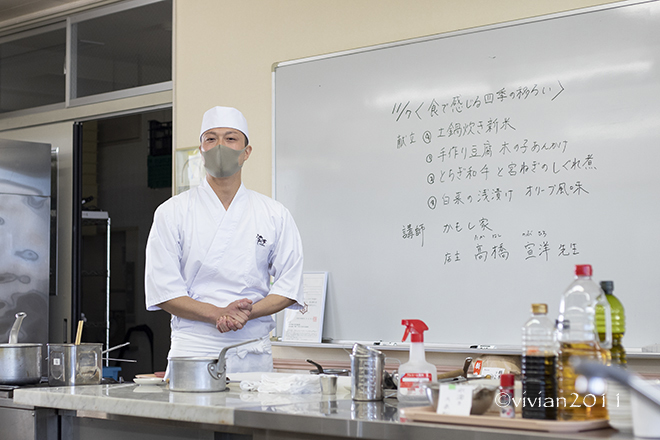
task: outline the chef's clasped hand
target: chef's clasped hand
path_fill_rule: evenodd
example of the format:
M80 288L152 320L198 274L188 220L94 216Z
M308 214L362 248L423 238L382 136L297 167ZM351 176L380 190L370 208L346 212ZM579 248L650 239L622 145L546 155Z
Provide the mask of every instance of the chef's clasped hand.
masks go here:
M249 319L252 309L252 300L245 298L230 303L227 307L223 309L221 316L218 317L216 321L216 327L219 332L223 333L231 331L236 331L242 329Z

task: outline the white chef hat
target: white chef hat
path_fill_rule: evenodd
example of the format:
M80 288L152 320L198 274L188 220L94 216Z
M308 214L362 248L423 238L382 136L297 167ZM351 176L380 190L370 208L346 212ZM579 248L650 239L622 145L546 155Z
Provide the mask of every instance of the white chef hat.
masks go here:
M213 128L232 128L241 131L249 142L248 126L247 121L241 112L235 108L229 107L215 106L204 113L200 133L200 141L204 132L205 132Z

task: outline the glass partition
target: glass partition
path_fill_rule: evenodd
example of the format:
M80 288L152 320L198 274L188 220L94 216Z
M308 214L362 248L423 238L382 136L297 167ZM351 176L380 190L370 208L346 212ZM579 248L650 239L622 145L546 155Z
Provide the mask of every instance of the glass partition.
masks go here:
M171 81L172 61L172 3L168 0L148 4L101 15L105 10L94 13L88 13L72 18L71 31L72 54L71 59L71 99L96 95Z
M65 99L65 74L64 69L66 50L66 32L65 23L61 23L0 39L0 113L9 112L58 103L63 103Z
M0 116L17 111L21 114L100 102L172 89L172 0L131 0L81 12L56 23L27 30L0 38Z

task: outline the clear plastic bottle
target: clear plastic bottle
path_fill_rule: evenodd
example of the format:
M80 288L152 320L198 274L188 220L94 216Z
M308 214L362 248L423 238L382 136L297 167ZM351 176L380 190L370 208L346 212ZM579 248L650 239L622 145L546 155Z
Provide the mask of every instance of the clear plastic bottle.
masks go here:
M605 318L610 311L609 304L604 298L604 294L600 288L592 279L592 265L576 265L575 270L576 278L564 293L561 300L557 322L557 334L559 345L557 364L557 411L559 420L583 421L604 418L608 417L604 395L582 394L577 392L575 388L576 375L570 363L570 358L576 356L591 360L605 362L609 354L609 350L603 349L599 343L595 328L595 314L597 303L605 308ZM603 343L604 347L611 343L611 319L605 319L609 323Z
M627 363L626 352L622 344L622 338L625 332L625 311L623 306L619 299L613 294L614 284L612 281L601 281L600 285L611 308L612 336L611 360L612 364L624 367ZM604 311L603 307L597 307L596 318L596 323L597 331L601 340L605 338L606 328L606 323Z
M420 320L413 319L409 320L402 320L402 323L406 328L402 341L407 339L408 334L411 334L410 353L409 361L399 366L399 381L397 397L400 404L410 404L423 405L428 403L428 399L426 395L425 385L429 383L437 382L437 369L435 365L426 361L425 355L423 334L428 328L424 322Z
M555 420L557 416L557 407L556 403L557 391L556 373L557 345L555 327L554 323L547 317L547 304L532 304L532 315L522 328L522 417L532 419Z

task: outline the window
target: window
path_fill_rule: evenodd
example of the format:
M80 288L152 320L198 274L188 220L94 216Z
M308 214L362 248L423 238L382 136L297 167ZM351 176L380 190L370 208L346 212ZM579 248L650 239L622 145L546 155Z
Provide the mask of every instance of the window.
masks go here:
M97 9L93 9L68 17L67 22L61 22L0 38L0 114L37 108L41 110L87 104L172 89L172 0L131 0L117 3Z
M170 0L151 3L140 6L100 15L104 10L80 15L72 18L71 30L72 40L72 56L71 99L85 97L171 81L172 59L172 4Z
M0 40L0 112L8 112L58 103L63 103L65 99L65 75L64 71L66 48L66 32L65 23L60 24L25 32Z

